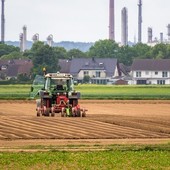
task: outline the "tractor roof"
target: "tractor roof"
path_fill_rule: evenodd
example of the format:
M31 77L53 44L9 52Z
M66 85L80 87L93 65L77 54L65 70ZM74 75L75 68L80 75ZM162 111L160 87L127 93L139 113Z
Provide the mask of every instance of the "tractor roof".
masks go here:
M70 74L65 73L61 73L57 72L58 73L49 73L45 75L46 79L48 77L54 79L71 79L72 77L72 75Z

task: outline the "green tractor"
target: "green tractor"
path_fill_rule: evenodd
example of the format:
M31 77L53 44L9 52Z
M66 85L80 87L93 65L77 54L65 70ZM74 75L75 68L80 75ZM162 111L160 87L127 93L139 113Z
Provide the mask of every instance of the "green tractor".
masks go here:
M76 92L74 89L73 78L71 74L60 73L58 72L56 73L52 73L44 74L44 78L43 76L37 76L34 81L32 86L31 89L30 97L33 98L37 98L35 97L39 96L37 100L36 99L37 106L36 110L37 112L37 116L49 116L54 117L56 113L61 113L61 117L85 117L86 115L86 111L88 110L80 108L78 101L80 98L80 92Z

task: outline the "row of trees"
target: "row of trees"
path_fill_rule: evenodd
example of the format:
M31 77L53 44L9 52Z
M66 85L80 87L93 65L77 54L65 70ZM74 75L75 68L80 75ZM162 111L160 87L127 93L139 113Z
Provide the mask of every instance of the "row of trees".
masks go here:
M119 46L118 44L111 40L98 40L87 52L83 52L77 49L73 49L68 51L66 51L66 49L62 47L51 47L47 45L40 41L33 44L32 48L23 53L21 53L19 48L18 47L10 46L4 44L0 44L0 59L7 59L28 58L32 60L34 65L33 72L34 74L38 74L42 71L42 67L46 67L49 71L54 71L52 72L59 70L58 64L58 59L84 58L85 57L113 58L117 58L120 63L124 63L126 65L131 65L134 59L140 58L143 59L148 58L153 59L151 58L158 59L165 59L170 58L170 44L158 44L153 47L151 47L146 44L144 44L140 43L133 46Z

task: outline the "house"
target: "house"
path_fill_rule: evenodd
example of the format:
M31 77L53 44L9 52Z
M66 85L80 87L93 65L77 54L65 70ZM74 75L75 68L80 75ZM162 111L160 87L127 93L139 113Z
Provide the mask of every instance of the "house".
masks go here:
M136 59L135 61L134 59L131 69L131 75L133 80L133 84L170 84L170 59Z
M27 59L13 59L11 60L0 60L0 75L3 75L4 78L8 80L12 78L16 79L19 73L20 74L24 74L28 76L29 74L30 76L31 69L33 66L33 64L31 60Z
M60 67L65 66L69 67L69 73L73 75L74 79L79 83L83 83L83 81L84 77L88 76L90 80L90 83L95 84L108 84L109 81L112 81L113 78L117 76L120 76L120 72L118 63L117 59L107 58L74 58L71 60L64 64L60 61L59 63ZM61 73L63 69L61 67ZM66 71L68 71L67 69Z

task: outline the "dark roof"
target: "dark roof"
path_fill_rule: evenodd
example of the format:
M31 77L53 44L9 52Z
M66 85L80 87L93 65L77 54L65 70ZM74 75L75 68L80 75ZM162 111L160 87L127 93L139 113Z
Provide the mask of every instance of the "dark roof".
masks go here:
M0 65L13 65L11 64L21 65L29 63L31 63L33 62L29 59L4 59L0 60Z
M137 59L135 60L134 60L131 68L132 72L134 70L140 70L138 71L142 70L155 71L170 71L170 59Z
M73 75L77 74L81 70L106 70L106 75L110 77L114 75L113 74L117 65L117 59L107 58L75 58L73 59L72 59L70 67L70 73Z
M70 69L71 61L69 60L63 59L59 59L59 62L58 63L60 67L60 72L63 73L70 73Z
M30 63L24 64L19 66L18 70L18 74L25 74L29 75L33 66L32 62L28 62Z
M33 65L32 61L28 60L24 60L26 59L22 60L11 60L14 61L14 64L10 64L8 65L8 69L6 70L7 74L7 76L12 77L17 77L18 74L25 74L29 75L31 71L31 69L33 66Z
M122 63L119 63L119 67L121 72L125 75L129 75L131 69L130 66L126 66Z
M10 65L12 66L8 67L7 74L7 76L12 77L17 77L18 73L18 68L19 70L20 65Z

